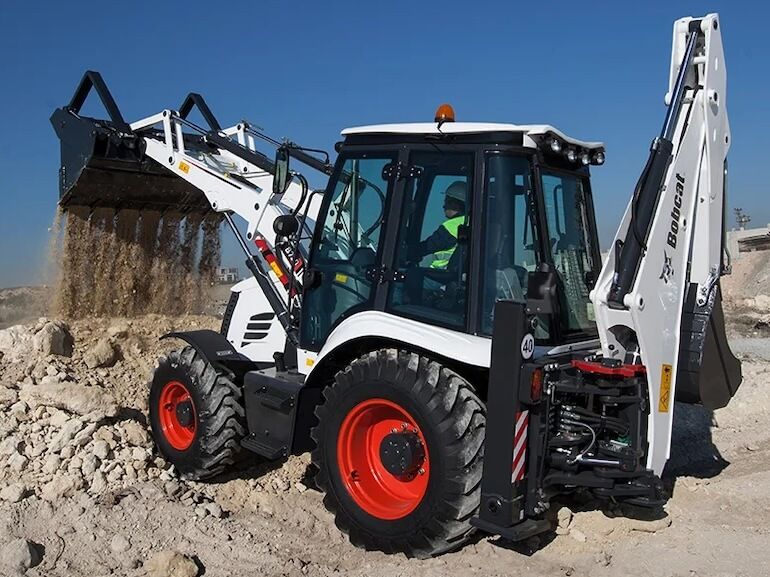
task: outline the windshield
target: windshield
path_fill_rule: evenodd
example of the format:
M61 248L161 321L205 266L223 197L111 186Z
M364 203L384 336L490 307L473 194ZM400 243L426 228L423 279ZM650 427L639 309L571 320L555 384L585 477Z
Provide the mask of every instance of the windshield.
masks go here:
M567 332L595 332L594 313L589 297L590 287L590 276L598 267L594 260L596 249L591 233L592 227L588 194L587 177L579 174L544 169L541 173L541 181L547 228L547 237L553 261L563 287L559 292L562 296L562 327Z

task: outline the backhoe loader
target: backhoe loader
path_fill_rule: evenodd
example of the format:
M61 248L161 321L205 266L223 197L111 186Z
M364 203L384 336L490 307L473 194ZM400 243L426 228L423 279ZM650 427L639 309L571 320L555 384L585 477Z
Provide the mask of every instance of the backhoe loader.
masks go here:
M202 330L164 335L186 343L161 360L150 380L149 413L156 448L183 478L199 480L216 476L247 454L275 461L310 450L325 504L355 545L424 558L460 547L476 529L518 541L551 529L545 514L554 496L577 491L641 507L659 507L666 501L660 478L670 454L674 400L717 408L726 405L741 383L741 368L726 341L719 278L730 270L724 239L726 160L730 139L726 107L726 74L718 14L675 21L665 120L602 266L589 171L605 163L605 145L573 138L550 125L457 122L451 106L441 105L432 122L364 126L343 130L334 162L328 154L271 138L246 121L224 129L200 95L192 92L180 106L128 124L98 72L87 72L70 103L54 112L51 120L61 141L60 206L220 214L243 252L251 276L233 287L220 332ZM92 89L102 99L108 119L87 118L79 112ZM329 178L324 189L313 189L298 165ZM190 121L196 108L206 127Z

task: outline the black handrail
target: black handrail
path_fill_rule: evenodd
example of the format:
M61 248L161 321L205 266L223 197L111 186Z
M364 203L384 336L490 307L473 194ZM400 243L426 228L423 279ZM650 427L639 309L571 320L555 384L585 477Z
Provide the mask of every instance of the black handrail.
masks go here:
M198 93L191 92L187 96L180 107L178 111L180 117L185 120L194 107L197 107L203 118L209 126L210 130L216 133L220 132L222 130L221 126L213 114L202 96Z
M91 89L95 90L107 112L112 123L116 128L122 132L130 133L131 129L122 116L116 103L99 72L88 70L90 71L86 71L80 83L67 108L67 109L72 112L78 115Z

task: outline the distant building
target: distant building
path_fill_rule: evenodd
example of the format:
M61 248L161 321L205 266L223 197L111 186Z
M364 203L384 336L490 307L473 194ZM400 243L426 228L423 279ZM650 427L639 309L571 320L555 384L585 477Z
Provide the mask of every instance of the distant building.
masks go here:
M240 280L238 269L235 267L218 267L217 269L216 276L217 282L224 284L229 284L237 282Z
M749 229L742 228L738 230L732 230L727 232L727 247L732 259L737 260L741 258L741 253L763 250L770 250L770 223L767 226L759 228Z

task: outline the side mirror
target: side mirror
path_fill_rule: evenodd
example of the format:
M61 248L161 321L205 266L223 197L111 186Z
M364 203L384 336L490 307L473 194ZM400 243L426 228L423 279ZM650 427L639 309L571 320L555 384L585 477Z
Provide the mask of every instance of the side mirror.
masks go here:
M284 237L289 237L295 234L299 228L299 222L295 215L291 214L287 214L285 215L281 215L276 218L273 223L273 229L277 236Z
M533 272L528 273L527 301L527 314L550 314L554 313L557 305L557 285L558 279L556 271L547 266Z
M287 189L291 178L289 170L289 153L287 147L281 146L276 150L275 163L275 172L273 180L273 194L279 195L284 193Z

